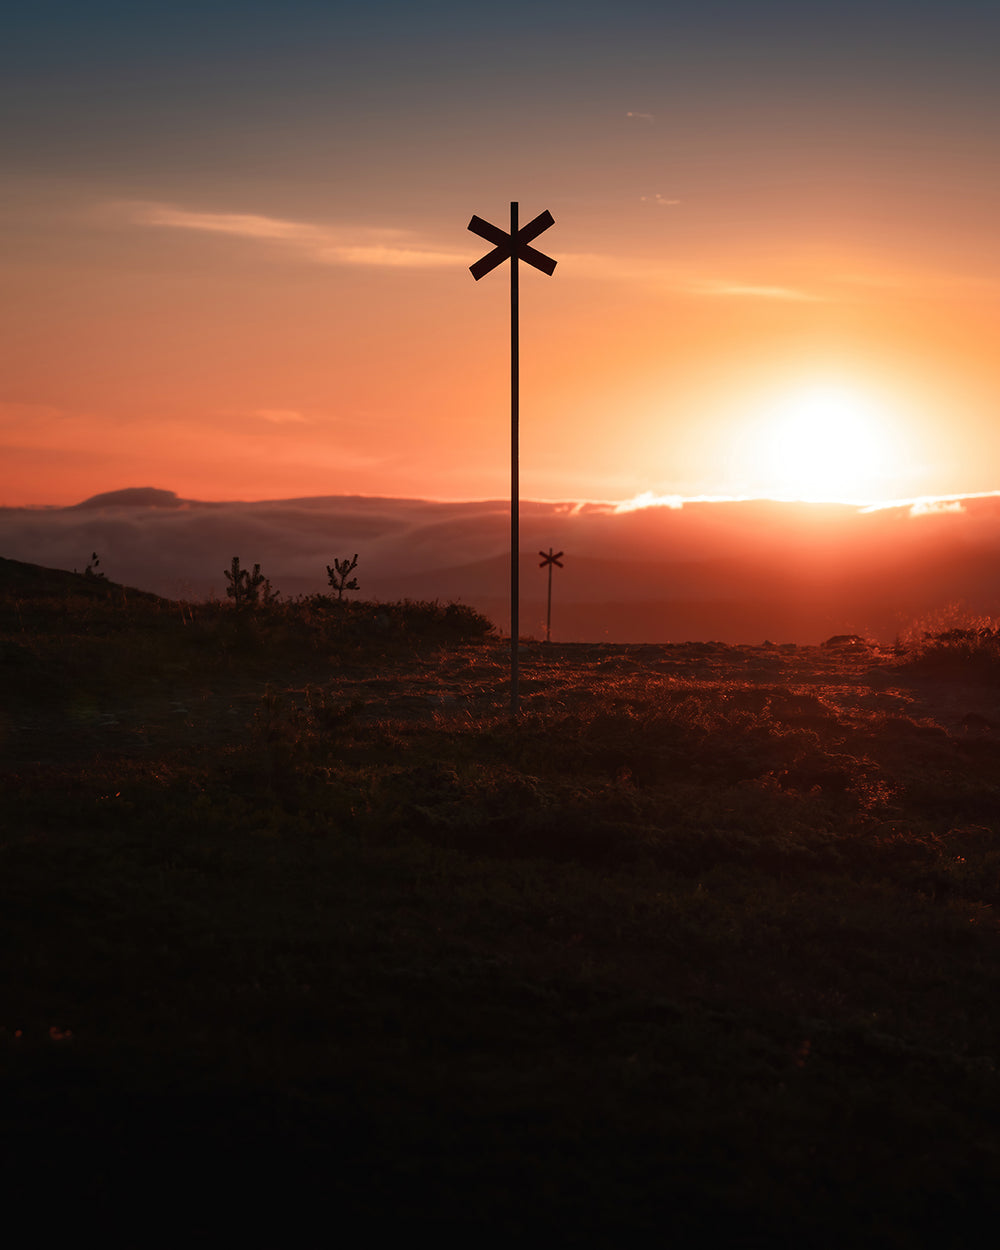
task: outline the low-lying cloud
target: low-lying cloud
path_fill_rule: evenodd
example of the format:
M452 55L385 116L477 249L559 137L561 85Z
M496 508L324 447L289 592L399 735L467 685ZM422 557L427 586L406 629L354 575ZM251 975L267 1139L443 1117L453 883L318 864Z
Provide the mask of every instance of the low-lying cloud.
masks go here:
M950 605L960 603L972 614L995 614L999 608L995 571L1000 555L1000 495L934 500L935 505L916 509L912 500L874 510L841 504L809 504L757 500L695 500L645 494L628 503L525 501L521 508L521 624L524 634L543 635L546 582L537 553L553 548L567 553L554 581L553 635L567 641L657 642L714 639L729 642L817 642L834 633L859 633L886 641ZM361 596L388 601L403 598L465 601L485 612L503 629L509 621L509 506L506 500L453 502L337 496L273 501L216 503L181 499L169 491L142 487L97 497L70 508L0 508L0 555L49 567L83 570L95 550L110 579L175 598L225 597L224 571L235 554L246 564L257 562L284 597L327 591L326 565L357 552Z

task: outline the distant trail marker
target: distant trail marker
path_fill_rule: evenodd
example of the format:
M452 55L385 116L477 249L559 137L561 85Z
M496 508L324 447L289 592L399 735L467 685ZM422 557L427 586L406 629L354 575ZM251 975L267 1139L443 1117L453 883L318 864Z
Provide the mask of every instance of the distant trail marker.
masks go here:
M554 554L550 546L548 554L539 550L539 554L542 558L538 567L548 566L548 600L547 613L546 642L551 642L551 614L552 592L552 574L553 566L564 567L561 561L562 551Z
M470 272L477 281L509 258L511 262L510 270L511 344L511 714L518 715L519 576L518 569L519 525L519 479L518 475L519 421L519 318L518 261L523 260L551 277L557 262L530 246L531 242L555 221L547 209L523 227L518 228L518 202L510 202L510 233L474 215L467 228L494 245L494 249L470 267Z

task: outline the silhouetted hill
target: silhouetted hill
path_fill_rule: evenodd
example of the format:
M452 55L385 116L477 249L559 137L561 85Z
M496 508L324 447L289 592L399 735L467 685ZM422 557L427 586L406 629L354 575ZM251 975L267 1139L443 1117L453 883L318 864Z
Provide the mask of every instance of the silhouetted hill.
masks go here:
M80 595L95 598L107 598L124 593L134 597L154 601L161 597L150 592L123 586L104 577L44 567L30 563L0 557L0 596L20 598L57 598Z

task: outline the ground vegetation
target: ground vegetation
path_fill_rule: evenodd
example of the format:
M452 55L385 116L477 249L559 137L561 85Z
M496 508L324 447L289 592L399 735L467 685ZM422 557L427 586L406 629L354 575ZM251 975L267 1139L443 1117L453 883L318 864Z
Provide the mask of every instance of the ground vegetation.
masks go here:
M464 604L375 604L317 596L292 602L179 604L91 578L0 561L1 779L0 922L5 948L0 1024L4 1175L21 1204L59 1193L44 1219L121 1230L142 1220L189 1239L305 1233L316 1217L345 1239L434 1233L443 1244L624 1244L647 1237L683 1245L960 1247L999 1213L1000 693L993 635L922 638L881 651L854 635L817 647L691 643L642 647L524 644L521 659L522 716L507 714L507 646Z

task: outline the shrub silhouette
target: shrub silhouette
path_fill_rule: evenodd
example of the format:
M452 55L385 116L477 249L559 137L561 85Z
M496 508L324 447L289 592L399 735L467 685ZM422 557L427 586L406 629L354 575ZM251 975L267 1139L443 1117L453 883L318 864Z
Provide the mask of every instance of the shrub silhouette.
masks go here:
M255 563L252 571L241 567L239 557L234 555L230 570L224 570L225 576L230 583L226 591L227 597L233 598L236 607L255 606L260 600L265 604L273 603L281 593L272 591L270 581L261 574L259 563Z
M333 567L326 565L330 587L336 590L338 601L343 599L344 590L359 590L359 585L356 577L348 579L356 567L359 555L355 553L352 559L339 560L335 558Z
M974 624L967 627L954 627L941 632L925 632L923 642L909 652L901 665L902 668L937 676L968 679L991 685L1000 684L1000 629L991 624Z

